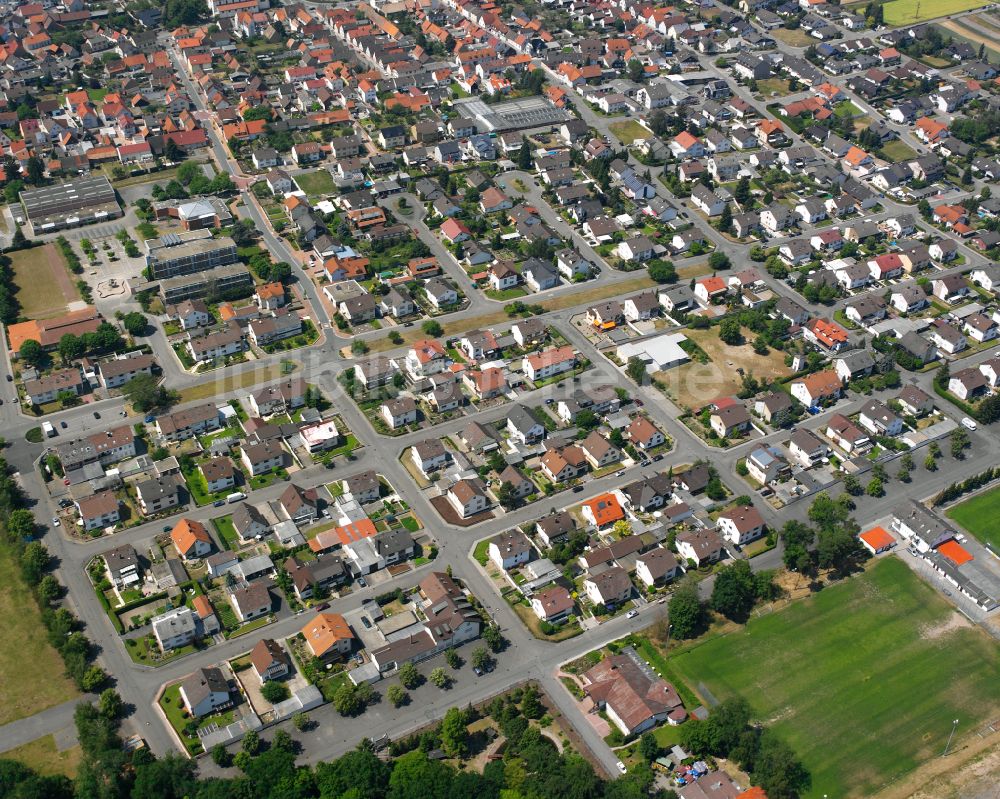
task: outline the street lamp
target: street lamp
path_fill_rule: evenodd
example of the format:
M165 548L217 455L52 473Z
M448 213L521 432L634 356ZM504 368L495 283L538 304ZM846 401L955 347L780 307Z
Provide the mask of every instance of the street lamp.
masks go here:
M953 719L953 726L942 755L943 758L947 754L949 749L959 721L958 719Z

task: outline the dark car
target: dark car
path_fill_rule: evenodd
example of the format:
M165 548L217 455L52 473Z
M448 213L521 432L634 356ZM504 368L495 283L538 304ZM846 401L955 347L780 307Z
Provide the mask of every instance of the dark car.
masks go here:
M68 426L66 421L62 421L60 424L62 429L67 429Z
M573 487L572 492L574 493L578 493L582 492L584 487L582 485L578 485Z
M372 624L370 620L369 620L367 616L361 616L361 621L366 629L372 629Z
M325 602L317 606L316 610L320 611L329 609L330 605L329 602Z
M658 462L662 460L663 459L663 455L661 454L657 454L659 455L655 455L652 459L653 462Z
M13 382L13 378L11 374L7 374L6 377L7 382Z
M223 506L227 503L224 499L219 499L221 500L216 500L213 504L214 507L219 507Z
M100 419L101 417L100 413L95 411L92 416L96 419Z

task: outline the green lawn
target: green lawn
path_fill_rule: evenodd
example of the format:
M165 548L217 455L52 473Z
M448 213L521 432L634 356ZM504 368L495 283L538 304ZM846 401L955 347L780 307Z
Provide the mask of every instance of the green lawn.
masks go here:
M481 564L480 565L485 566L489 560L489 550L490 539L487 538L479 542L474 549L474 559Z
M982 542L990 544L995 550L1000 551L1000 529L996 524L995 518L1000 517L1000 487L981 493L950 508L945 515L970 533Z
M863 112L848 99L837 104L834 108L834 114L839 118L848 117L860 116Z
M885 157L893 162L898 163L910 160L916 157L916 153L907 144L900 140L893 140L883 145L881 150Z
M336 189L332 176L328 170L324 169L319 169L312 172L305 172L295 176L294 181L307 195L316 197L328 195L334 193Z
M652 133L646 128L635 120L629 120L627 121L613 122L609 124L609 131L624 145L630 144L636 140L652 138Z
M935 0L931 3L924 0L894 0L883 5L884 19L886 24L899 26L944 16L981 7L987 5L987 0Z
M958 616L950 606L896 558L884 558L866 574L827 589L772 615L751 621L743 630L710 640L673 658L673 666L699 692L705 685L718 700L738 693L748 700L758 717L793 748L813 777L809 797L869 795L942 752L954 719L959 719L958 735L967 734L995 716L1000 705L1000 652L996 642L977 629L943 627Z
M62 658L49 643L39 610L26 585L22 582L16 563L6 548L0 548L0 612L5 620L0 637L0 725L38 713L47 708L74 699L79 693L72 681L66 678Z
M239 547L240 542L238 534L234 527L231 514L213 519L212 523L227 549L234 551Z

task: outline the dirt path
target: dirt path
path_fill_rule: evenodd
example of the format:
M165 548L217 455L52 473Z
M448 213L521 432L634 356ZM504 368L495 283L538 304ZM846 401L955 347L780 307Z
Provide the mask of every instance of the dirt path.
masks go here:
M935 757L897 782L875 795L874 799L995 799L998 795L996 784L996 774L1000 772L1000 731L985 738L980 738L976 735L967 736L962 746L946 757Z
M74 310L73 303L80 300L80 296L75 287L73 279L62 255L52 243L44 246L44 253L48 266L48 271L70 310Z

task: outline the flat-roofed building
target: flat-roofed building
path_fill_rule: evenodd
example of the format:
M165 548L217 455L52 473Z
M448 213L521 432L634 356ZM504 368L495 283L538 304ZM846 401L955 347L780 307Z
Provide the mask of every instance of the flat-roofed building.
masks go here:
M246 266L238 263L230 263L226 265L191 274L183 274L160 280L160 291L165 304L174 304L190 299L210 299L232 297L244 292L243 297L251 294L254 286L253 278Z
M110 182L104 175L90 175L50 186L21 191L20 197L21 205L34 235L104 221L122 216L122 211Z
M177 233L168 233L159 238L146 240L146 263L152 279L161 279L196 273L237 262L237 249L234 240L227 236L214 237L211 230L197 230Z

